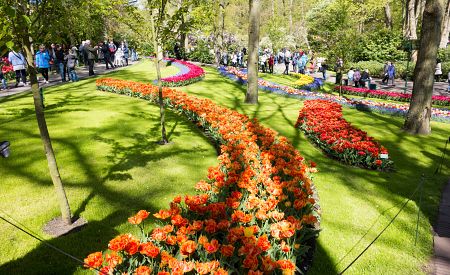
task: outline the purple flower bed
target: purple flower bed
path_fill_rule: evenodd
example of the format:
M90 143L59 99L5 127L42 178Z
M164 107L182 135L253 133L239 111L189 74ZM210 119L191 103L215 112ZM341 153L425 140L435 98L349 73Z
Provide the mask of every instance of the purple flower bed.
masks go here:
M372 90L364 88L360 88L345 86L336 86L335 89L336 90L342 89L342 93L351 95L366 96L364 97L377 98L391 100L409 102L412 96L411 94L379 90ZM432 96L432 104L446 106L450 106L450 96Z

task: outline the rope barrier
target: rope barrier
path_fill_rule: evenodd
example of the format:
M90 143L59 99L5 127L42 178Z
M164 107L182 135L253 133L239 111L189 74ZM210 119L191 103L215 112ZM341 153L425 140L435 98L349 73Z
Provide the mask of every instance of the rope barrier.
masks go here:
M35 239L54 250L70 258L76 262L83 267L86 267L84 261L74 256L55 246L44 240L35 233L28 229L10 216L0 209L0 211L7 215L9 217L17 223L24 227L23 228L19 226L2 216L0 216L0 219L26 234ZM101 270L97 268L92 268L100 272L101 275Z
M341 275L346 271L365 253L385 231L394 221L403 210L406 206L409 201L411 201L414 196L419 189L421 190L421 196L423 192L423 185L425 177L423 174L420 183L409 197L403 204L397 213L383 229L375 238L369 245L367 245L365 249L344 269L337 274ZM450 136L446 141L444 148L443 153L441 157L437 168L433 174L429 179L433 179L437 175L441 169L445 159L448 144L450 141ZM355 245L341 260L340 262L354 249ZM416 232L416 241L417 237L418 226ZM418 218L417 223L419 223L419 213ZM420 206L418 210L420 214ZM363 237L367 235L367 231ZM357 244L362 240L360 239Z

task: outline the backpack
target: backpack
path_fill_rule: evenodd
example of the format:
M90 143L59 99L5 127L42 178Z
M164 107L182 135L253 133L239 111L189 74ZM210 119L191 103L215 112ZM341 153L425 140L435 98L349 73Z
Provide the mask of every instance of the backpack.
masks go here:
M112 47L111 44L109 47L108 45L110 53L115 53L116 49L116 47L113 43Z

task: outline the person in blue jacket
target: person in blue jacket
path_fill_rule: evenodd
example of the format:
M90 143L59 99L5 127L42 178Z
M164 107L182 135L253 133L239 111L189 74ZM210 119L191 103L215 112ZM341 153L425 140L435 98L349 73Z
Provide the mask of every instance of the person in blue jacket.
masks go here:
M44 83L48 83L48 72L50 67L50 63L51 58L48 51L45 46L44 44L40 45L39 50L36 54L36 66L42 75L44 79Z

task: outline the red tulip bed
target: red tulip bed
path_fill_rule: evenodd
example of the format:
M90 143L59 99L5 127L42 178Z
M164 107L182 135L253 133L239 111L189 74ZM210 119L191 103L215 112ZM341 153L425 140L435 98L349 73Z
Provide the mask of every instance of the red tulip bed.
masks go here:
M365 132L354 127L342 117L342 106L338 103L325 100L308 100L304 102L304 106L301 110L296 124L308 137L311 141L324 151L328 155L350 165L354 165L371 169L387 170L392 168L393 163L388 157L388 151Z
M397 101L410 102L412 94L406 93L393 92L380 90L372 90L364 88L360 88L345 86L336 86L334 90L339 91L342 87L342 93L352 95L362 96L372 98L377 98ZM432 104L446 106L450 106L450 96L441 96L434 95L432 98Z
M168 209L163 209L156 213L149 213L143 209L129 219L129 223L138 225L143 235L139 238L130 234L119 235L109 242L108 251L91 253L85 260L85 265L109 274L178 274L188 273L199 274L295 274L309 248L307 244L317 233L319 210L316 193L309 174L316 171L314 162L309 167L305 160L286 138L235 111L216 105L210 100L198 98L170 88L163 88L165 106L185 116L207 132L215 142L220 143L219 165L208 168L208 177L196 184L197 195L176 196ZM122 94L157 102L158 90L154 85L114 79L99 79L96 84L99 90ZM143 221L151 214L163 224L149 232L143 225Z
M171 62L172 64L180 69L180 72L176 75L164 78L161 79L163 86L173 87L178 86L183 86L191 84L201 80L204 78L205 74L204 70L200 67L188 62L180 60L172 59L168 59L167 62Z

